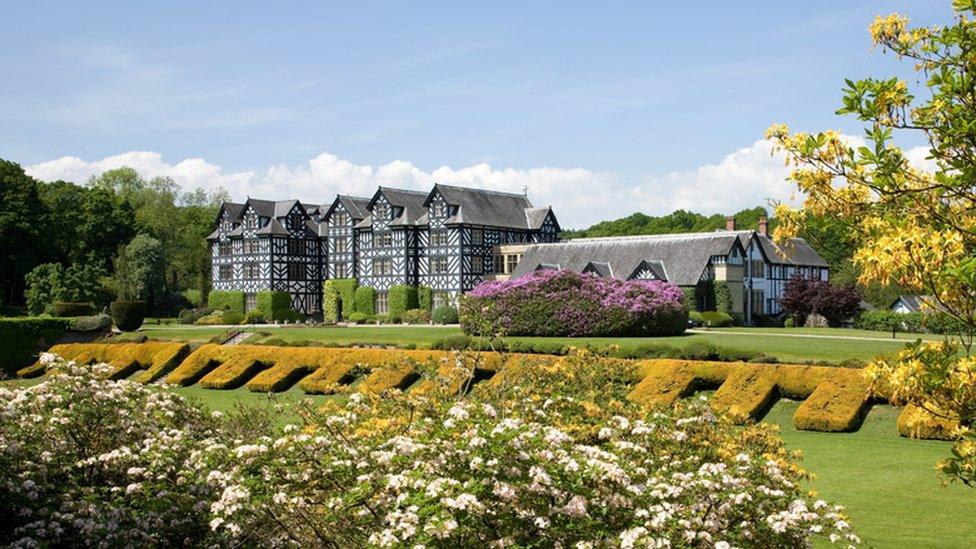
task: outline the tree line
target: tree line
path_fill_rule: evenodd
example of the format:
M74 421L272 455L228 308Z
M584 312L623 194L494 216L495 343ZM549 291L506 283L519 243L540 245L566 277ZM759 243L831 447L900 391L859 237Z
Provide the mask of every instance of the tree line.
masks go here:
M114 298L147 300L153 313L170 314L205 295L210 283L210 252L205 238L211 231L221 203L228 198L226 191L208 192L200 188L186 193L169 177L145 178L129 166L107 171L81 184L64 181L43 182L28 176L19 164L0 158L0 304L8 306L28 306L32 313L44 312L55 301L90 301L101 305Z

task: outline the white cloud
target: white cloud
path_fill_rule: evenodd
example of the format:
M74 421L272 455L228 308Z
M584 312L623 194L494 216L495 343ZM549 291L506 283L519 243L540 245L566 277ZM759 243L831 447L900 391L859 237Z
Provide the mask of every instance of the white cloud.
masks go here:
M584 227L602 220L618 218L638 211L658 216L680 208L705 214L730 213L774 201L795 202L794 186L785 179L788 172L780 156L771 156L771 143L761 140L727 155L716 163L706 164L690 170L643 176L636 181L627 181L618 174L577 168L540 167L527 169L509 168L497 169L486 163L459 168L443 166L428 172L408 161L397 160L378 166L356 164L328 153L323 153L298 166L274 165L261 172L226 172L220 167L199 158L186 159L175 164L167 163L157 152L133 151L89 162L76 157L64 157L26 167L30 175L46 181L60 179L81 182L104 171L123 166L133 167L146 177L169 176L185 188L226 189L234 199L242 200L248 196L273 199L299 198L308 202L330 202L337 193L368 196L380 185L427 190L436 181L520 193L526 187L535 205L552 205L565 228ZM905 151L912 161L924 167L926 150L918 147Z

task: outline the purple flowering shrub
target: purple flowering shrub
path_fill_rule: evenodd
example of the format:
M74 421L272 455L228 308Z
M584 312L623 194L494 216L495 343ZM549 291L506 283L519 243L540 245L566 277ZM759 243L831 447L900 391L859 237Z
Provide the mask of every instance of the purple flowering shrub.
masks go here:
M624 281L566 270L540 270L519 278L502 282L483 282L462 298L460 312L462 329L469 334L494 334L540 336L667 336L683 333L688 319L682 291L675 285L663 281L631 280Z

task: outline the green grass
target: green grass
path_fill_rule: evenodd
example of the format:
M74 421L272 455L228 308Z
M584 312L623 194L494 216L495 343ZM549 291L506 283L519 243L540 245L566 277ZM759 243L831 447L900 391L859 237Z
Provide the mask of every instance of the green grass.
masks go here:
M764 420L780 425L782 437L788 447L803 450L803 467L817 476L810 484L825 500L844 505L853 525L867 546L916 548L923 547L972 547L976 534L976 490L956 483L943 488L933 465L949 455L950 444L946 442L910 440L897 436L896 420L901 409L885 405L873 407L860 430L854 433L825 433L795 430L791 417L800 403L780 399Z
M853 337L877 339L892 340L891 332L876 331L859 329L807 327L794 328L756 327L727 327L710 329L716 332L727 332L756 333L794 335L809 335L839 337ZM943 336L935 334L923 334L898 332L895 339L907 342L915 341L916 339L931 340L941 340Z
M679 347L695 342L708 342L735 350L759 352L776 357L785 362L797 362L807 360L838 362L850 359L870 360L879 354L901 350L907 340L891 340L889 335L877 332L867 332L838 329L811 329L810 335L874 337L870 340L845 340L822 337L783 337L806 329L754 328L721 329L723 333L698 333L675 337L649 338L556 338L514 337L509 339L536 342L557 342L563 345L598 346L618 345L624 349L646 344L665 345ZM325 327L259 327L254 330L270 332L272 337L288 341L306 340L344 345L359 343L384 344L390 345L412 343L423 349L440 338L462 334L457 327L404 326L378 327ZM222 328L176 326L144 326L141 331L153 338L192 341L206 341L226 330Z

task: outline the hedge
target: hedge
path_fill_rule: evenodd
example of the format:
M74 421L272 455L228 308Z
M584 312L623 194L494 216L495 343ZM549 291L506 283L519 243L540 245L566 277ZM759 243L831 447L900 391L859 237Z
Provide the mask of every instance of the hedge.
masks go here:
M375 307L376 293L375 289L365 286L361 286L355 289L355 303L354 308L355 312L367 315L368 316L375 315L376 311Z
M0 347L3 351L0 355L0 369L9 374L34 362L33 355L45 349L59 339L69 327L70 320L57 318L44 318L22 317L20 318L0 318Z
M396 285L390 288L388 296L389 304L389 313L390 317L402 318L405 312L418 307L418 288L406 285Z
M93 304L89 302L57 302L53 304L54 315L60 317L72 317L89 316L93 314L94 310Z
M720 313L731 315L733 311L731 293L730 289L726 281L717 281L713 283L713 287L716 311Z
M189 346L183 343L163 342L148 342L146 343L123 343L107 344L103 343L63 344L53 346L48 351L65 359L84 364L99 362L106 363L113 367L112 378L125 378L139 370L147 370L137 380L146 384L153 381L181 362L189 353ZM39 376L45 372L45 366L36 361L33 365L23 368L16 373L20 377L27 378Z
M410 367L402 367L394 369L377 369L367 376L358 387L359 392L381 393L388 390L395 389L404 390L422 377Z
M685 286L680 288L683 294L683 299L686 309L690 311L693 311L697 309L697 294L696 287L689 287Z
M853 324L855 328L876 331L917 333L950 334L961 334L965 332L966 328L964 323L944 313L900 313L888 310L874 310L872 311L864 311L855 318Z
M957 440L959 422L937 417L917 405L909 404L904 408L897 421L897 429L901 436L910 438L944 440Z
M345 279L333 279L325 281L323 287L323 313L325 321L334 323L338 321L339 305L341 299L343 313L343 317L347 317L355 311L355 294L357 286L357 279L347 278Z
M113 301L110 305L111 316L116 326L123 331L137 331L143 322L146 314L146 302L142 301Z
M457 309L450 305L442 305L433 310L431 317L433 323L442 325L449 324L456 324L459 320L459 314Z
M724 382L709 401L712 408L717 411L729 415L734 421L758 420L762 418L778 397L775 375L768 368L754 367L739 367L732 370Z
M208 307L214 309L219 309L233 311L245 314L245 293L242 291L211 291L208 297Z
M734 318L729 314L724 312L714 311L700 312L701 321L708 327L728 327L734 325Z
M852 432L859 429L870 407L866 382L848 384L823 381L798 408L794 415L794 424L797 429L827 432Z
M431 287L427 286L419 286L417 289L418 308L428 312L432 310L433 306L433 291Z
M286 291L259 291L256 295L256 308L266 321L274 321L295 320L296 316L296 312L291 308L291 295Z

